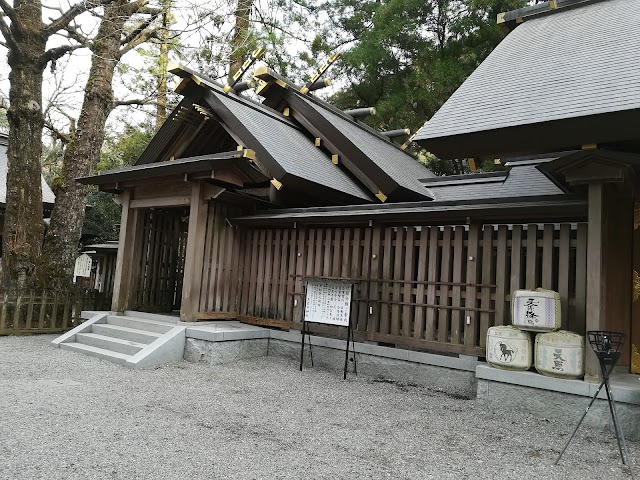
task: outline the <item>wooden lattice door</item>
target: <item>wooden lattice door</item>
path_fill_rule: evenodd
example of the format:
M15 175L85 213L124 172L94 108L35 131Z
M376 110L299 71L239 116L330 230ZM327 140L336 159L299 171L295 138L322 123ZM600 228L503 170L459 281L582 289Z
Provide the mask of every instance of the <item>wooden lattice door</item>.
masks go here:
M145 213L143 221L141 256L135 260L139 262L137 270L139 274L135 285L136 291L134 301L135 309L150 312L168 312L180 310L184 269L184 264L188 225L188 211L180 208L170 209L150 209Z

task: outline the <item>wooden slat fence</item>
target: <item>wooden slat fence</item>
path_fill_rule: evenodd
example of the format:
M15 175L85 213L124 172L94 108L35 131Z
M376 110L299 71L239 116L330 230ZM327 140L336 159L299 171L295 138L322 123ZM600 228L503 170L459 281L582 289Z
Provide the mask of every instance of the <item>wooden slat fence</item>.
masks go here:
M143 218L140 253L136 270L138 274L135 284L136 291L133 300L134 309L153 312L167 312L180 309L184 264L187 236L187 212L183 209L176 208L163 210L147 210Z
M304 277L349 278L355 282L352 313L357 339L444 352L462 353L483 356L487 331L490 326L510 323L511 292L521 288L547 288L560 292L563 309L562 328L584 333L585 312L586 224L507 225L383 226L361 227L275 229L271 228L235 229L225 219L231 215L228 207L217 205L210 209L203 276L207 281L200 299L201 312L227 311L258 317L289 321L298 329L303 317ZM342 331L337 328L314 325L316 331L340 336Z
M34 290L17 293L13 292L0 294L0 335L10 335L56 333L64 332L78 325L83 322L80 316L82 310L97 310L101 309L102 296L94 290L77 288L66 292L57 292L45 290Z

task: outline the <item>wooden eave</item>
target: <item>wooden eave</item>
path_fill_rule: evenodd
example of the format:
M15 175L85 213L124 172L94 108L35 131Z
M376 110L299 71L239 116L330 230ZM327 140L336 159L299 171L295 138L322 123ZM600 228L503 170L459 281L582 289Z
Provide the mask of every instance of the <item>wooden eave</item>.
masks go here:
M251 164L251 160L245 157L245 151L236 151L219 154L207 155L170 161L139 165L105 172L101 174L77 179L79 183L90 185L98 185L101 190L114 193L118 193L127 188L131 188L137 185L153 184L176 181L192 180L205 180L209 183L226 187L241 188L266 183L269 179L265 177Z
M233 218L232 223L237 225L256 226L266 225L286 227L295 224L306 225L365 225L372 221L387 225L396 225L419 224L423 225L462 224L474 222L497 223L578 222L587 220L587 199L580 195L555 196L491 199L481 202L475 200L463 201L431 201L378 205L366 205L358 207L336 207L293 209L285 209Z
M536 167L552 181L566 190L569 190L577 186L595 182L604 183L623 183L628 180L634 180L640 172L640 154L634 154L623 152L599 149L579 151L546 163L541 164Z
M580 150L583 145L596 143L599 147L615 149L618 144L640 140L640 109L634 109L601 114L555 120L541 123L518 125L505 128L472 132L450 136L434 137L420 140L416 142L441 159L467 158L490 159L517 155L540 154L570 150Z

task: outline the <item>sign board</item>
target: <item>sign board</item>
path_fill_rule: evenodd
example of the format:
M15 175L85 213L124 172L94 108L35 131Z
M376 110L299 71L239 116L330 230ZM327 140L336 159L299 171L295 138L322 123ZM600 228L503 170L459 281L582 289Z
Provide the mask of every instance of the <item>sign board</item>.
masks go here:
M309 280L307 283L305 309L305 315L304 320L308 322L328 324L346 327L349 327L349 320L351 305L351 300L352 284L343 282L324 280Z
M83 254L76 258L74 272L74 279L78 277L90 277L91 274L92 260L90 256L86 254Z

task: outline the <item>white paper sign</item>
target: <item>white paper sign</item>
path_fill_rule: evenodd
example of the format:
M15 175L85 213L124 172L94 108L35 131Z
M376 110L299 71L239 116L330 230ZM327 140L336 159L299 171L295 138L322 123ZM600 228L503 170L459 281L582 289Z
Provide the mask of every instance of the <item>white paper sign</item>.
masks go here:
M352 285L348 283L331 281L317 280L311 280L307 282L305 312L305 321L310 322L328 324L348 327L351 304L351 297Z
M83 254L77 257L75 262L74 277L90 277L91 273L92 260L90 256L86 254Z

